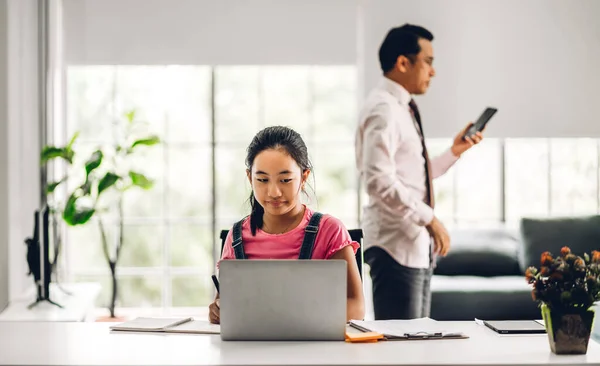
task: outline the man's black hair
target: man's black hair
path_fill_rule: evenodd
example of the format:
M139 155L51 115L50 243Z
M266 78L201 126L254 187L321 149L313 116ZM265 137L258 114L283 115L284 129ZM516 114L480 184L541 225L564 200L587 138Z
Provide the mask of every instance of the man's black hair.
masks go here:
M401 25L403 26L393 28L389 31L381 45L379 51L379 59L382 71L385 74L393 69L399 56L403 55L414 61L414 57L422 50L418 42L420 38L432 41L434 37L430 31L420 26L408 24Z

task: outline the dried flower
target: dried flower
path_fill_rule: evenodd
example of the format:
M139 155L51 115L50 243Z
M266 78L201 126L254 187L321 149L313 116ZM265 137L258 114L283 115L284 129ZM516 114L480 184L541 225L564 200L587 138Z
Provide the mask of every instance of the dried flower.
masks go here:
M547 265L551 263L552 263L553 259L551 253L547 251L543 253L542 252L540 263L541 261L541 265Z
M575 265L576 269L585 269L585 263L583 259L584 258L578 257L577 258L574 262L574 267Z
M594 250L593 252L592 250L592 258L591 262L594 263L600 263L600 251L598 251Z
M586 310L597 301L600 301L600 251L592 250L591 257L586 253L581 257L573 254L568 246L561 248L560 255L554 258L549 251L542 253L540 260L541 264L539 270L533 266L528 268L525 272L525 278L532 287L532 299L541 304L546 304L552 309L557 309L564 312L570 312Z
M534 279L535 281L535 276L537 273L537 269L534 267L532 266L528 268L527 269L525 272L525 276L528 283L533 283Z

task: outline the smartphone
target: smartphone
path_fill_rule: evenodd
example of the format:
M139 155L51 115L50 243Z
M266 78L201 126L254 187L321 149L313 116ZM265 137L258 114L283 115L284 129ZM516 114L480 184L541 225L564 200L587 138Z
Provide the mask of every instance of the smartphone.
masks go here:
M497 112L497 109L492 107L487 107L477 120L465 133L464 138L468 136L469 138L477 132L481 132L485 127L494 114Z

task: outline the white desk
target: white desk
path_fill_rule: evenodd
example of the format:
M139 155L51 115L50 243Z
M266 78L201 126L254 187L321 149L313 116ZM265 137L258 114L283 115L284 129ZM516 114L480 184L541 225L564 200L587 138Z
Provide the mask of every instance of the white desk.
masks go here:
M77 283L60 285L72 295L67 294L59 287L53 283L50 286L50 299L64 307L60 308L46 301L40 302L30 309L27 307L34 302L36 297L35 289L32 288L20 297L10 302L7 308L0 313L0 322L7 321L85 321L90 312L93 310L95 301L101 290L101 286L97 283Z
M591 339L587 355L567 356L558 356L551 353L546 335L512 336L501 336L484 327L471 322L445 322L445 330L461 329L470 335L471 339L414 341L391 341L366 344L353 344L342 342L222 342L219 335L111 333L107 323L13 322L0 322L0 364L19 365L446 365L551 365L555 364L582 365L600 365L600 345Z

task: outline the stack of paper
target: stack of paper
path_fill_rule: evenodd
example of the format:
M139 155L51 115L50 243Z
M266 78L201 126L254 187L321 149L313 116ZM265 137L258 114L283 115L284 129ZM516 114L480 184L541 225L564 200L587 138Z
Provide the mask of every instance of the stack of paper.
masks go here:
M387 320L369 321L351 320L349 325L364 332L373 332L383 334L386 339L395 340L439 339L468 338L468 336L460 332L448 332L443 330L440 323L430 318L418 318L420 319L402 320Z
M149 332L183 333L210 334L220 334L220 326L216 324L212 324L207 321L194 320L193 318L160 318L138 317L138 318L115 325L110 327L111 330L120 331Z

